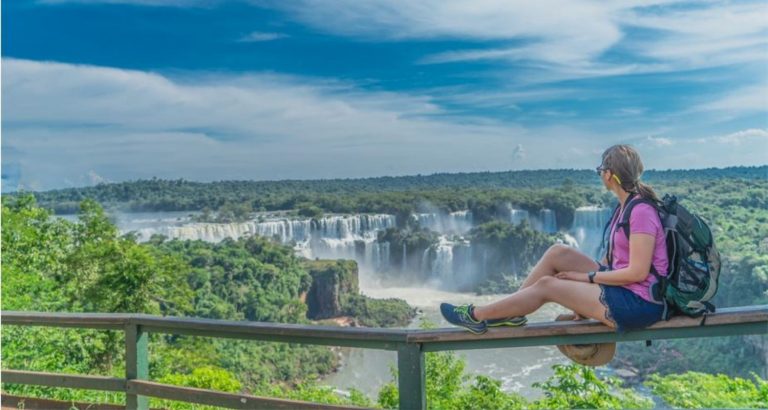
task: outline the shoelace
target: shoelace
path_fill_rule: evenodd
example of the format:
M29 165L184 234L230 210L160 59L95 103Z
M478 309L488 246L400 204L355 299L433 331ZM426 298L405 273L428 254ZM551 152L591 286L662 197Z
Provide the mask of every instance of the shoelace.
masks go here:
M470 305L462 305L454 308L454 312L462 316L467 319L471 319L471 314L470 316L469 311Z

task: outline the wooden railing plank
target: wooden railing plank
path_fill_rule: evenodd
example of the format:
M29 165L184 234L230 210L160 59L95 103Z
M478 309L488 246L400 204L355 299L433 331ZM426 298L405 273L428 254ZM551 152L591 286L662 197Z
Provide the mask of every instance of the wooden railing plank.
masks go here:
M361 409L361 407L319 404L292 400L260 397L247 395L230 393L194 388L176 386L145 381L131 380L127 382L128 393L164 399L238 409L313 410L338 410Z
M682 328L671 328L647 329L622 333L606 332L601 329L593 333L567 333L556 335L549 335L525 337L497 338L491 337L485 338L479 337L474 340L463 338L458 340L434 341L423 344L423 350L427 352L520 347L545 346L552 346L562 344L576 344L654 340L703 337L718 337L742 335L764 334L768 333L768 323L762 322L752 322L750 323L737 323L722 325L711 325ZM497 331L495 329L489 331L486 336Z
M11 383L70 388L89 389L94 390L124 392L126 389L126 379L101 376L65 374L4 369L0 371L0 377L3 383Z
M425 408L426 402L424 387L424 352L435 351L626 341L698 337L712 337L768 333L768 305L720 309L716 314L709 315L703 326L700 318L677 317L642 330L619 333L596 321L590 320L574 322L540 322L517 328L497 328L478 336L457 328L432 330L347 328L252 322L241 322L190 318L161 317L138 314L0 312L3 325L71 327L126 330L126 340L137 346L129 346L127 367L135 364L135 372L127 375L130 380L95 376L68 375L10 370L2 370L3 382L126 392L130 397L147 396L234 408L313 409L346 409L354 407L331 406L277 399L273 399L164 385L141 380L146 366L139 353L147 348L139 336L152 332L296 343L347 346L398 351L398 366L401 372L401 393L408 392L401 399L401 409L411 405L417 408Z
M0 313L0 322L4 325L20 325L37 326L60 327L68 327L98 329L107 329L122 330L129 320L136 315L132 314L110 313L112 314L96 313L77 313L55 312L36 312L14 311L4 311Z
M405 342L408 333L408 329L354 328L349 328L329 326L314 326L278 323L212 320L214 319L194 319L171 317L157 317L144 316L131 319L149 332L191 335L210 337L311 344L368 348L386 350L397 350L398 343Z
M607 335L616 334L614 330L594 320L576 321L538 322L519 327L504 327L490 329L487 333L480 335L475 335L460 328L423 330L409 330L407 341L411 343L431 343L505 339L511 339L534 338L546 336L563 336L605 334ZM741 308L727 308L708 316L703 327L716 327L732 324L755 323L763 323L768 324L768 305ZM664 329L691 329L701 327L701 318L692 318L679 316L667 321L661 321L645 329L649 331ZM604 341L616 341L613 336L608 336Z

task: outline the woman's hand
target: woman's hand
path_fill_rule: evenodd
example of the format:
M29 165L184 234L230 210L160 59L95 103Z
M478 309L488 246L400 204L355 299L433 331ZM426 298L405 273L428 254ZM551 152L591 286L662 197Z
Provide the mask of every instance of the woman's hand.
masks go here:
M577 281L582 282L589 282L588 274L583 272L563 271L565 272L560 272L554 275L556 278L561 279Z

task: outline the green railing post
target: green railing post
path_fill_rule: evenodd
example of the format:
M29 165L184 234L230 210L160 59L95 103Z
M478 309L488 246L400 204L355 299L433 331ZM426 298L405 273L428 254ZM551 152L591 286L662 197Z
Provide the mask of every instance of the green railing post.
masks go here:
M125 329L126 357L126 378L128 381L137 379L142 380L148 380L149 373L148 358L148 334L142 330L141 326L134 324L128 324ZM126 410L148 410L149 406L149 397L126 393Z
M405 343L398 347L398 374L399 397L400 409L404 409L413 410L417 409L426 410L425 369L425 358L421 343Z

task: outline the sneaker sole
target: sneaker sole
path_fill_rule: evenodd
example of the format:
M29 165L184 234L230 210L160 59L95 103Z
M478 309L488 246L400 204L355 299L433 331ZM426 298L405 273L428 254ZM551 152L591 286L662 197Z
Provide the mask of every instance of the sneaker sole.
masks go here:
M480 330L478 330L467 327L460 325L455 325L463 328L476 335L478 335L483 334L487 332L487 328Z
M488 327L500 327L504 326L513 327L518 327L526 324L527 323L527 319L516 322L511 322L513 321L491 324L487 324Z

